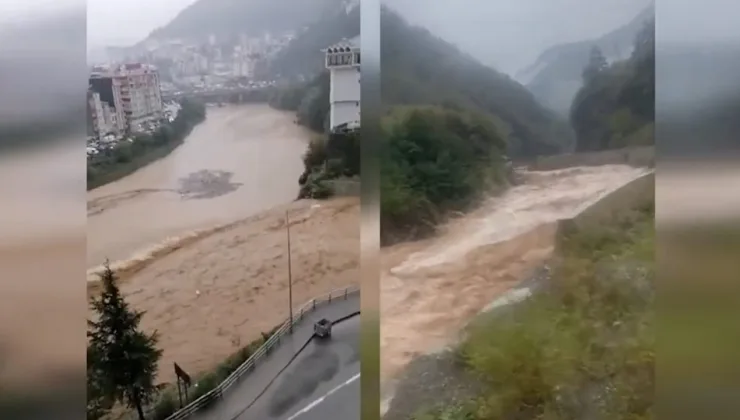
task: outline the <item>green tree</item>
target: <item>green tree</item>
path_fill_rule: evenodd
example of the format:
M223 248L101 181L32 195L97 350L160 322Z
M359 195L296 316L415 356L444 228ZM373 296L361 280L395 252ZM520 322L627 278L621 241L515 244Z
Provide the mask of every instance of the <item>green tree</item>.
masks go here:
M604 67L605 62L600 53L594 50L591 61L584 71L584 85L576 95L573 101L570 118L577 139L576 151L590 151L638 145L654 144L655 96L655 58L654 41L655 21L647 21L636 37L632 56L626 60L616 62Z
M589 60L589 62L585 68L582 75L585 83L589 83L599 74L605 70L609 66L601 50L598 46L594 46L591 50Z
M104 378L104 374L98 370L100 356L96 353L96 349L88 346L87 351L87 420L97 420L106 415L112 406L112 400L104 395L102 391L101 385Z
M147 334L140 330L139 325L144 313L131 309L120 292L113 272L107 264L101 278L103 289L102 293L91 301L91 306L95 313L97 320L88 320L88 371L93 373L92 378L88 377L88 387L96 391L101 399L105 399L118 401L137 411L139 420L145 420L143 406L151 402L156 390L154 383L162 351L156 347L158 339L157 333Z

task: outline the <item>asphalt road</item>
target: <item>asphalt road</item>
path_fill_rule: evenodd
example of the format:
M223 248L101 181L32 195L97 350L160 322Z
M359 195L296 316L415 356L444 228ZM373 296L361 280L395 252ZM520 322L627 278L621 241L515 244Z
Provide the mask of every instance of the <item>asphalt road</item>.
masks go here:
M245 375L226 392L222 400L192 416L192 420L307 420L313 417L292 416L335 387L359 372L359 316L334 326L331 340L324 341L314 340L291 362L295 355L313 334L313 323L323 318L335 320L360 310L360 294L354 294L321 306L304 316L303 321L296 326L292 335L286 335L272 353L260 362L253 371ZM313 408L304 412L307 416L322 407L355 388L355 401L352 405L356 415L345 419L359 419L359 380L356 380L334 392ZM343 400L336 410L351 401ZM346 418L333 416L325 417L340 420Z
M356 316L333 327L332 336L328 341L315 339L300 354L257 402L237 420L306 420L311 419L360 420L360 408L359 375L360 371L359 350L360 317Z

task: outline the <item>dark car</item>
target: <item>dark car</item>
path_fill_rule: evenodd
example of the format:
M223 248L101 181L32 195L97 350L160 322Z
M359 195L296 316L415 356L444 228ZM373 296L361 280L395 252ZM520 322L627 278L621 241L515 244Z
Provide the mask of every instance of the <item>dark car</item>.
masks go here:
M332 322L325 318L318 321L314 324L314 333L317 337L322 338L327 338L331 337Z

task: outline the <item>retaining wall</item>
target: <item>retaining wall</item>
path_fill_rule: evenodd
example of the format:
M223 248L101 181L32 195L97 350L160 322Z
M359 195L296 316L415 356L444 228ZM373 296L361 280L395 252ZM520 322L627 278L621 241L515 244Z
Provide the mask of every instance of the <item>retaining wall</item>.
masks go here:
M335 196L355 196L359 197L361 193L361 185L359 180L347 179L343 179L339 180L335 180L327 181Z
M585 208L575 217L559 221L556 237L559 239L576 230L611 223L623 213L627 211L637 209L647 205L654 200L655 192L655 172L650 172L626 184L610 193L591 205Z
M587 152L540 157L536 158L534 162L527 166L532 170L538 170L542 171L562 169L575 166L598 166L610 164L626 164L634 166L654 167L655 154L655 150L654 146L639 146L620 149L591 152Z

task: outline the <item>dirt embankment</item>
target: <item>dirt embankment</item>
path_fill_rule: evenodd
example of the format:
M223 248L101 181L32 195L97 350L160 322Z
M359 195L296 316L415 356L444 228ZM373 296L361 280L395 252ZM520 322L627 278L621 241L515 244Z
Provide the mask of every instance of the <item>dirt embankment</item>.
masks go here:
M144 330L160 332L160 346L164 350L159 381L168 382L174 379L170 367L174 361L193 373L213 368L240 347L255 339L288 316L288 261L285 211L289 209L294 306L300 305L317 295L351 284L359 284L360 221L359 198L341 198L322 202L302 201L283 206L191 239L134 271L122 273L121 288L133 307L147 312L142 321Z

